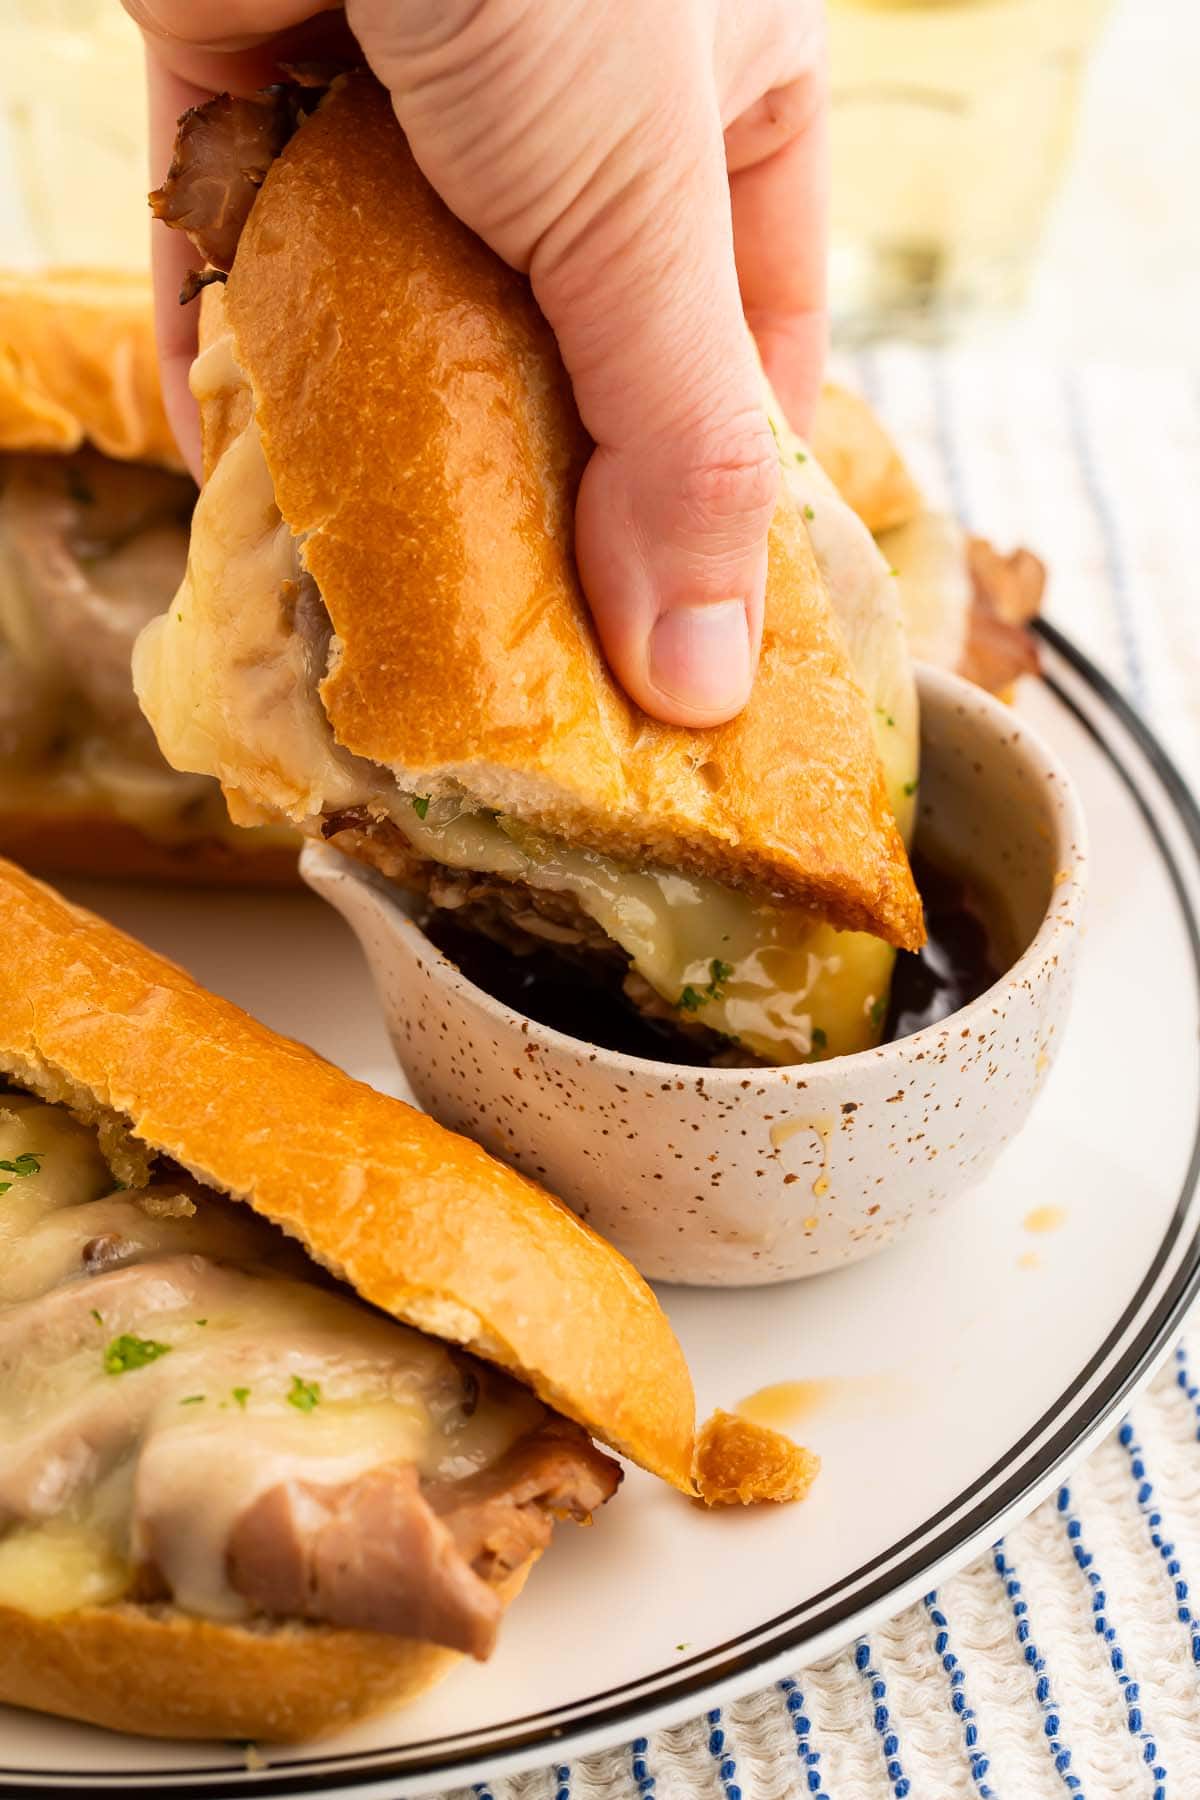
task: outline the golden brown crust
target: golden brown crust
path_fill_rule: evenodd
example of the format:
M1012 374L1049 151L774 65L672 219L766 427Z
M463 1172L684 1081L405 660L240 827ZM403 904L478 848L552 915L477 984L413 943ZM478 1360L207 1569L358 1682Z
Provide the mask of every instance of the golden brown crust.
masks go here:
M276 495L329 608L342 650L321 691L337 740L363 756L402 770L456 774L476 797L629 861L649 857L737 884L770 888L846 926L873 930L896 944L921 942L921 910L887 800L866 709L824 595L797 502L785 495L773 524L762 666L751 703L735 722L704 733L651 722L620 693L601 657L573 565L573 497L589 449L553 339L526 283L448 213L416 168L381 88L359 75L337 86L272 166L247 223L224 297L239 360L250 379Z
M213 1738L297 1742L329 1734L381 1710L406 1703L443 1678L460 1659L458 1653L425 1643L323 1626L275 1624L254 1629L191 1618L168 1609L113 1604L43 1619L0 1606L0 1701L138 1735L200 1739ZM507 1604L522 1589L531 1564L500 1586Z
M166 418L159 388L149 276L97 270L57 270L34 275L0 274L0 450L71 451L87 440L114 458L183 467Z
M821 390L810 443L816 458L844 498L874 535L907 522L923 509L925 503L894 442L864 397L830 381Z
M526 1381L547 1404L655 1473L689 1492L694 1406L684 1355L651 1291L627 1262L552 1196L426 1116L353 1080L308 1049L273 1033L160 957L8 864L0 863L0 916L4 917L7 953L0 961L0 1064L26 1085L61 1095L70 1083L131 1122L133 1134L282 1227L373 1304L430 1334L465 1346Z
M788 1503L805 1498L822 1466L818 1456L774 1430L718 1408L705 1423L696 1440L694 1474L700 1496L709 1506L746 1505L766 1501Z
M297 887L299 883L297 847L268 838L260 843L253 831L222 838L208 836L169 842L153 839L125 821L102 812L72 811L24 813L0 811L0 854L39 874L209 887Z

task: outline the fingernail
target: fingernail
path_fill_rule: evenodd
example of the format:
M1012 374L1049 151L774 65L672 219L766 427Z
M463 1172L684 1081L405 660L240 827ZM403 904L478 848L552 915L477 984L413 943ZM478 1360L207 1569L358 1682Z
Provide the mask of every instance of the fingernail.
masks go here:
M648 667L651 684L666 697L698 712L725 715L739 710L748 697L752 677L750 635L746 607L739 599L718 602L677 606L659 616L650 634Z

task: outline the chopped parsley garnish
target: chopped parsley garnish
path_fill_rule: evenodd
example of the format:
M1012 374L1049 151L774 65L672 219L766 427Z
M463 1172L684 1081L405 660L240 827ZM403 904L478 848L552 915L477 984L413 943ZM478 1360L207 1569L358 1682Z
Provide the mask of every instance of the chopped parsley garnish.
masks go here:
M895 728L895 718L882 707L877 707L876 711L884 720L885 724L891 728Z
M431 800L430 794L412 797L412 806L419 819L424 821L427 816Z
M99 1310L93 1307L90 1311L92 1317L96 1323L101 1324L103 1323L103 1319Z
M197 1394L184 1397L180 1401L180 1405L187 1406L203 1403L206 1397L202 1394Z
M110 1375L118 1375L142 1368L170 1352L173 1346L153 1340L145 1339L128 1334L122 1334L113 1340L105 1350L103 1361L105 1372Z
M904 783L903 788L903 792L905 796L910 797L914 795L917 789L917 781L914 779Z
M804 508L804 516L806 520L811 521L815 518L815 512L811 505L806 504Z
M710 981L701 989L688 984L684 988L677 1003L681 1010L696 1011L711 1000L723 998L720 983L728 980L734 974L734 966L715 957L710 963Z
M0 1169L24 1178L37 1174L40 1170L43 1153L26 1153L19 1154L14 1160L0 1160Z
M801 464L807 461L807 454L799 449L794 452L795 461Z
M232 1391L232 1397L240 1409L244 1410L251 1391L248 1387L235 1387Z
M778 443L779 439L779 432L774 420L768 412L767 420L773 435Z
M872 1003L870 1010L870 1019L873 1025L878 1026L882 1025L886 1014L886 1000L882 997L878 997Z
M899 568L893 566L889 568L889 575L894 578L898 578L900 574Z
M321 1397L319 1384L315 1382L308 1382L298 1375L293 1375L291 1388L286 1397L288 1403L298 1410L306 1413L311 1411L319 1404Z
M827 1047L828 1040L826 1031L819 1026L813 1028L811 1035L811 1046L813 1051L822 1050Z
M208 1323L208 1319L206 1318L195 1319L194 1323L198 1327L206 1327Z
M27 1153L19 1154L14 1160L0 1159L0 1170L19 1178L25 1178L38 1174L41 1167L42 1153ZM8 1192L13 1185L13 1181L0 1181L0 1195Z

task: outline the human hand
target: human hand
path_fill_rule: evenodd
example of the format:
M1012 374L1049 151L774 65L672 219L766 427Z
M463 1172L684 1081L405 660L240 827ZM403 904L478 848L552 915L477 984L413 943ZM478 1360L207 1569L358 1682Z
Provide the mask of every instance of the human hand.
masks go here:
M652 715L686 725L712 725L737 713L749 695L761 635L767 530L776 500L778 461L746 321L791 422L806 429L819 385L825 338L825 86L821 0L426 0L346 0L345 20L392 100L419 164L450 207L509 262L526 273L556 335L584 423L597 445L579 489L575 543L580 574L609 663L631 696ZM342 17L319 0L212 0L199 19L189 0L124 0L148 37L155 178L166 168L178 112L220 88L245 93L271 79L275 60L313 53L312 37L343 31ZM167 403L187 453L198 464L197 429L185 379L195 331L174 302L187 248L175 234L156 227L156 278Z

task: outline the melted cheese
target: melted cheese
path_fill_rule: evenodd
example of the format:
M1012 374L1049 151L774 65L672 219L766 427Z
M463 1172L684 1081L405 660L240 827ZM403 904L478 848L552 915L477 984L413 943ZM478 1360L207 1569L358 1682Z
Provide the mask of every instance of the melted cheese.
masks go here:
M290 1479L336 1485L393 1460L411 1463L430 1479L451 1480L491 1464L544 1415L533 1396L480 1366L471 1376L445 1347L314 1281L303 1253L250 1214L187 1182L115 1195L93 1133L61 1109L23 1097L0 1096L0 1157L11 1165L0 1201L0 1602L42 1615L113 1599L127 1591L136 1565L152 1562L181 1608L211 1618L241 1619L249 1609L227 1579L226 1552L234 1522L261 1494ZM105 1360L123 1337L169 1347L164 1354L115 1374ZM108 1236L121 1240L121 1261L106 1275L86 1275L82 1246ZM316 1400L297 1408L296 1383Z
M302 826L324 810L359 805L375 796L384 783L368 764L338 749L320 702L305 643L291 628L283 597L294 590L301 571L296 541L279 513L256 422L252 417L226 450L200 492L185 577L168 612L144 627L133 655L134 687L169 762L177 769L216 776L231 798L238 797L240 823L285 813ZM234 368L228 339L218 339L195 361L191 385L201 395Z
M221 457L201 494L187 575L171 610L141 633L134 657L135 686L166 755L176 768L217 775L243 823L284 812L312 831L321 813L361 804L390 819L419 853L450 868L494 874L574 895L662 999L770 1061L855 1052L878 1042L894 953L877 939L814 925L807 914L704 880L653 868L637 870L473 808L468 798L435 798L423 821L393 777L338 747L320 703L315 670L281 606L281 592L299 576L299 550L279 511L253 416ZM896 816L906 834L911 824L916 771L916 706L895 585L870 535L780 424L781 456L808 509L814 545L857 672L873 703L873 722ZM200 397L244 385L228 334L207 348L193 366L192 387Z
M0 1538L0 1604L40 1617L49 1617L84 1606L105 1604L120 1599L129 1586L128 1565L103 1532L90 1525L67 1520L56 1520L35 1526L20 1526Z
M418 853L452 868L493 873L534 887L573 894L588 914L629 954L633 966L659 994L676 1004L684 997L687 1016L733 1038L768 1059L786 1063L813 1053L842 1055L877 1042L893 952L876 938L814 926L804 912L762 901L710 880L653 869L633 872L607 857L481 814L462 812L453 801L434 801L422 821L411 806L392 816Z

